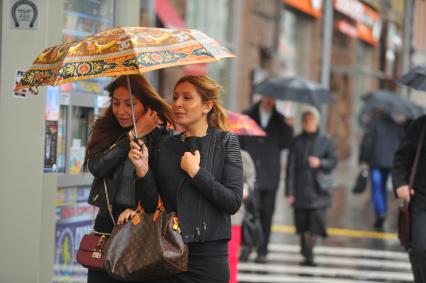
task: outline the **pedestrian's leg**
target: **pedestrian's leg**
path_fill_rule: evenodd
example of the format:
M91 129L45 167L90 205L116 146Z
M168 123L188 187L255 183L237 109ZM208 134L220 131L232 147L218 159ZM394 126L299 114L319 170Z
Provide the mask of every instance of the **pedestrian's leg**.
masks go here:
M387 186L388 180L390 173L390 169L381 169L382 179L382 193L384 209L384 215L386 218L387 212Z
M300 237L300 248L301 248L300 250L302 255L306 260L307 254L306 245L305 234L301 234Z
M254 193L255 201L259 216L260 223L262 228L263 240L261 245L257 248L257 252L258 256L263 252L263 248L265 244L265 214L264 209L265 205L264 201L264 190L256 189L255 188Z
M269 242L273 216L275 205L275 201L276 191L263 191L263 214L261 217L262 224L264 235L263 233L264 239L263 244L258 251L258 255L257 262L266 262L266 256L268 252L268 246Z
M312 234L308 232L307 232L303 235L303 239L301 242L303 241L303 255L305 259L302 265L307 266L316 266L315 262L314 261L314 255L313 250L315 246L317 240L317 236Z
M370 173L372 189L372 198L376 216L376 220L373 227L380 228L383 226L385 211L385 202L383 198L383 191L382 187L383 181L383 177L380 169L378 168L372 167Z
M412 237L410 253L409 254L415 283L426 283L426 226L426 211L420 211L413 207L412 208Z

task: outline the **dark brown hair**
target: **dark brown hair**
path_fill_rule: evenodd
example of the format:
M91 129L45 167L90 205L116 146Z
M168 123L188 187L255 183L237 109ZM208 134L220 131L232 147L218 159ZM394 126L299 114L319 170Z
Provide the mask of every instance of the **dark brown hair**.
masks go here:
M106 150L122 135L128 132L132 128L122 128L118 122L112 110L112 103L105 111L104 114L97 119L94 125L87 145L85 159L82 168L83 171L87 171L88 167L88 160L100 153ZM169 124L174 125L173 116L170 105L164 101L154 88L144 76L140 75L128 75L130 82L132 95L142 103L145 109L150 108L154 111L156 111L161 122L166 126ZM126 75L122 75L109 84L105 89L109 92L110 99L112 99L113 92L120 87L128 88Z
M203 103L212 102L213 106L207 116L207 119L209 127L217 128L223 130L229 130L229 126L227 116L224 109L221 105L219 100L222 87L218 84L212 79L207 76L203 75L190 75L182 77L175 85L175 89L179 84L186 82L191 83L195 87L197 91L201 96Z

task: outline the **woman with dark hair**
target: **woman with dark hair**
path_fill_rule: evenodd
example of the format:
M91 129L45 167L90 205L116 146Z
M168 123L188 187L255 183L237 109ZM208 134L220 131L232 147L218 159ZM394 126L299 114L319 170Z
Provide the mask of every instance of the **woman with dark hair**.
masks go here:
M140 147L136 142L131 142L131 151L129 156L136 169L143 172L143 179L152 186L143 188L144 196L140 197L146 211L153 210L152 204L156 204L156 198L160 195L167 210L176 212L179 218L182 237L189 248L189 266L188 271L163 281L155 282L201 282L205 283L214 282L229 282L228 243L231 237L231 228L230 215L236 213L240 207L242 199L243 175L241 156L238 139L235 135L226 131L227 127L227 119L223 109L219 103L220 86L205 75L184 76L175 84L172 107L176 123L185 130L180 134L168 137L160 143L150 158L149 166L147 165L147 151L140 152ZM130 217L125 212L124 218Z
M138 172L128 157L130 150L130 144L128 132L134 130L128 87L126 75L117 78L107 88L112 102L103 115L96 120L87 146L85 159L83 165L83 171L88 171L93 174L94 178L90 193L88 202L99 208L94 224L95 232L101 234L110 234L121 212L129 208L134 209L140 197L140 193L144 185L143 180L138 178ZM156 142L158 137L167 134L166 127L168 123L173 124L171 108L159 95L146 79L141 75L129 75L131 90L133 96L137 135L142 138L145 143L144 148L150 150ZM88 283L103 282L120 282L106 273L88 269Z

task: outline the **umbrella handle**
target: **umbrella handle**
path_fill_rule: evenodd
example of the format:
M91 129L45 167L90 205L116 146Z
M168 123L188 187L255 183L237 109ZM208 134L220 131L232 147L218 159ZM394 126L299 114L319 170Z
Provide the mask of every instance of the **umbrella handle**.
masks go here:
M133 97L131 89L130 79L129 75L126 75L127 81L128 90L130 103L131 107L132 117L134 129L134 135L136 144L137 143L138 135L136 125L135 115L134 110Z

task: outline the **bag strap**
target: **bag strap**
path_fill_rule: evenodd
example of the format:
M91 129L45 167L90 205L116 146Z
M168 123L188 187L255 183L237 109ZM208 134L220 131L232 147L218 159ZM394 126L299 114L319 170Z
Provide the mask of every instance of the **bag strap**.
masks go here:
M116 223L113 216L112 211L112 205L110 204L108 192L106 181L106 178L103 179L105 193L107 202L107 205L108 211L114 225L115 227L116 225Z
M420 138L419 143L417 146L416 154L415 157L411 173L409 179L409 185L410 189L411 189L414 183L415 176L417 172L418 163L419 161L420 153L423 143L426 125L425 123L422 128L421 134Z

